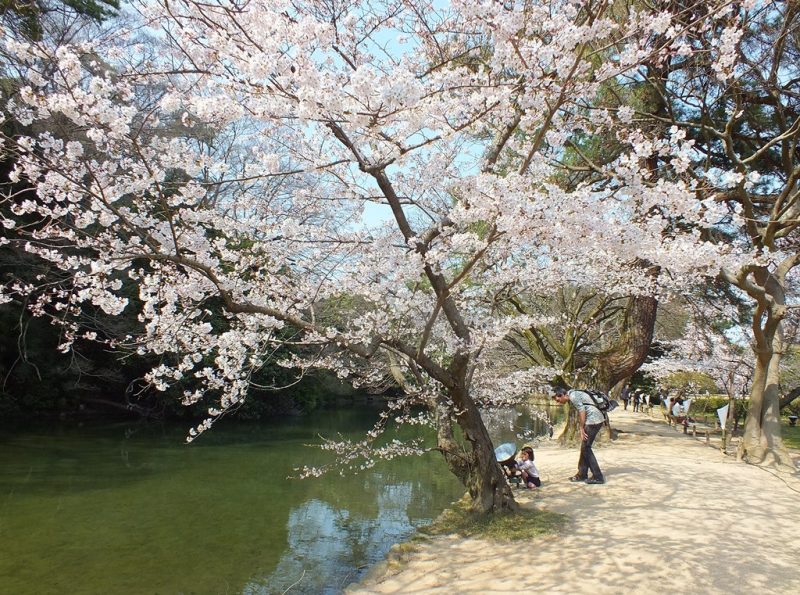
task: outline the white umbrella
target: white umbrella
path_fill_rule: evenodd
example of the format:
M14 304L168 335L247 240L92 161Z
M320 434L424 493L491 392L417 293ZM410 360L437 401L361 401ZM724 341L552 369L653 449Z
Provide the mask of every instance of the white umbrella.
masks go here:
M517 449L515 443L504 443L495 448L495 454L497 462L503 462L508 460L512 458L515 454Z

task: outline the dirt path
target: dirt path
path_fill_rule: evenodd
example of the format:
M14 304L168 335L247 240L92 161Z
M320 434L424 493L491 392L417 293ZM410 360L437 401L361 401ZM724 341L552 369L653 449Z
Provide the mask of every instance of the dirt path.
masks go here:
M595 450L608 482L600 486L570 483L567 478L574 473L578 450L565 450L550 444L537 448L536 458L544 484L535 494L520 489L518 500L524 505L566 514L573 520L566 532L529 543L504 544L454 537L438 538L422 543L398 573L378 572L347 593L463 593L488 594L538 592L571 594L576 593L800 593L800 476L782 475L738 462L690 435L683 435L656 418L619 410L612 413L612 425L623 433L612 445Z

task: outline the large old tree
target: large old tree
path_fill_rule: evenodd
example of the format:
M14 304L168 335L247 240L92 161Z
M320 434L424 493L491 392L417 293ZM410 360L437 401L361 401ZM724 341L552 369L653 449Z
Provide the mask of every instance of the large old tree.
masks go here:
M57 117L69 124L69 132L14 135L3 142L17 163L12 179L26 179L38 189L35 200L6 195L2 219L25 249L70 274L72 286L54 288L9 282L1 295L28 294L35 313L53 317L63 325L65 351L77 337L105 340L82 329L76 316L88 302L112 315L137 306L146 335L119 339L164 359L148 376L161 389L190 376L201 388L184 395L189 404L206 391L218 394L218 402L193 437L246 397L252 374L271 359L290 367L326 366L349 378L357 368L366 381L392 367L413 401L427 404L438 430L439 448L481 512L514 507L479 408L520 393L553 370L500 376L484 357L515 328L534 326L532 316L498 315L492 297L510 287L542 293L579 281L584 287L613 287L622 295L651 295L690 286L723 267L732 270L750 255L708 240L726 210L680 177L698 153L680 133L664 134L663 127L638 126L626 101L609 109L596 106L611 81L638 80L641 65L692 55L694 36L726 39L717 2L703 2L704 11L680 21L657 2L628 13L606 0L475 1L355 0L348 2L271 0L209 3L180 0L137 4L139 28L117 27L71 44L3 37L3 68L20 86L4 109L23 126ZM556 181L570 144L588 136L612 134L619 148L607 163L588 162L603 175L568 187ZM369 442L339 446L347 460L368 451ZM196 139L226 136L225 150ZM139 288L135 304L121 291L132 282ZM671 156L657 171L651 166L656 156ZM666 273L656 279L648 271L653 265Z
M670 126L672 131L693 143L697 161L680 174L695 182L698 194L727 207L731 215L715 239L750 251L751 257L740 266L722 266L721 278L741 295L747 296L754 304L751 326L755 365L748 414L741 454L751 463L772 462L794 468L780 438L779 413L780 362L786 349L782 328L789 309L798 302L790 290L800 258L798 228L800 209L800 96L797 91L800 71L800 3L779 1L750 1L732 6L706 30L689 36L683 49L665 63L665 67L640 70L639 75L661 96L668 111L641 110L633 117L639 125ZM688 7L684 2L670 2L670 9L682 23L705 15L705 6Z
M597 289L566 286L549 295L524 298L518 295L505 299L505 309L526 316L533 314L538 324L516 328L506 337L512 347L530 364L555 369L560 380L570 385L590 385L606 392L633 374L645 360L653 339L658 303L654 297L647 295L628 296L610 294Z

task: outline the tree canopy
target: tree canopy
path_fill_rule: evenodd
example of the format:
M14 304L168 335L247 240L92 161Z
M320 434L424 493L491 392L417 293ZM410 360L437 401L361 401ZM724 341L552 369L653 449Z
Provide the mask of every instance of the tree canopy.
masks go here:
M780 34L778 15L795 16L782 2L630 2L554 0L492 2L404 0L202 2L133 2L136 18L102 34L71 39L7 37L2 40L5 74L19 83L5 109L25 129L2 139L14 162L11 181L26 180L37 195L6 195L2 224L15 233L4 237L62 272L70 282L56 286L13 282L3 287L2 300L25 294L33 310L62 324L64 352L79 338L133 346L142 353L171 355L146 376L161 390L191 376L197 386L182 396L187 405L213 393L218 399L194 437L246 397L253 375L269 361L293 368L324 367L369 384L393 369L409 396L401 405L426 404L439 431L439 449L482 511L513 507L513 498L501 474L478 406L524 394L554 376L549 366L501 375L486 356L513 331L547 323L534 313L498 312L495 298L510 287L543 295L568 284L651 300L706 284L722 272L756 300L770 295L793 267L797 172L783 162L758 180L749 167L776 151L790 151L797 127L782 108L772 110L774 125L757 134L749 130L730 85L755 70L777 89L792 72L780 68L791 52L751 65L742 59L751 28ZM136 305L144 332L137 336L102 338L81 326L79 315L87 303L113 317ZM608 139L608 150L588 152L586 139ZM346 457L368 452L362 443L340 447ZM328 308L342 302L359 305L331 317ZM734 145L743 141L753 152L743 162ZM131 282L138 290L135 303L124 292ZM453 425L461 427L465 442L454 440Z

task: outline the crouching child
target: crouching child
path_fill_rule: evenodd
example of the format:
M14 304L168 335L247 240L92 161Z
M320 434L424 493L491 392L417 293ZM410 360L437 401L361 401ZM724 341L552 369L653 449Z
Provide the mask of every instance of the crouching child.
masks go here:
M529 447L524 447L520 454L521 460L517 462L517 468L521 473L523 484L529 489L533 489L540 486L541 482L538 470L534 462L534 456L533 449Z

